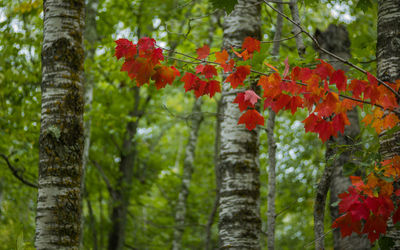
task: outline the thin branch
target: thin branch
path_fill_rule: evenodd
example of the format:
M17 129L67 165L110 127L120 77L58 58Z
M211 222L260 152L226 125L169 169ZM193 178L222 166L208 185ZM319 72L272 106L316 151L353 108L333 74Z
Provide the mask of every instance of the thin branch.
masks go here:
M29 181L24 179L22 175L20 175L21 170L19 170L13 166L12 165L9 160L9 159L6 155L2 154L0 154L0 156L4 159L7 164L8 168L9 168L14 176L24 184L30 187L34 188L38 188L38 185Z
M262 41L260 42L263 43L273 43L285 41L295 38L298 34L303 33L301 32L297 33L295 35L285 38L280 39L278 40Z
M103 179L111 196L115 199L115 191L110 182L108 178L105 174L100 164L96 161L92 159L90 159L90 160L98 170L98 171L100 175Z
M321 46L315 37L312 35L299 24L280 11L273 7L267 0L263 0L266 5L267 5L275 11L293 24L295 25L311 39L315 44L318 48L320 50L324 53L329 55L336 59L365 74L369 73L367 71L352 63L347 60L342 58L335 54L321 47ZM400 98L400 94L398 93L392 88L383 81L380 79L376 77L377 81L388 89L393 93L399 98Z

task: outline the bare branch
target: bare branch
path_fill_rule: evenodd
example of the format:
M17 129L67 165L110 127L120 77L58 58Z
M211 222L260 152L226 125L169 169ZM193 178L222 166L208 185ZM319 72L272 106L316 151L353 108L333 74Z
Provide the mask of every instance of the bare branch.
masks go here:
M5 161L8 167L11 171L14 176L24 184L30 187L34 188L38 188L38 185L29 181L24 179L24 177L20 174L21 170L19 170L13 166L10 162L8 157L6 155L2 154L1 154L0 155Z

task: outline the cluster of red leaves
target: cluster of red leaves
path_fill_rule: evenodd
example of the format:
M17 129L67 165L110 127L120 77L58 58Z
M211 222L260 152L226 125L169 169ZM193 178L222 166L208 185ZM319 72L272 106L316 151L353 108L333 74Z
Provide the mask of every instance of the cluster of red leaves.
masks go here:
M332 226L334 228L340 228L342 237L349 236L354 232L358 234L367 234L369 239L372 243L377 240L380 236L385 234L387 229L387 221L392 214L392 220L394 224L400 221L400 209L399 204L393 204L392 195L400 196L400 190L394 191L393 186L393 182L389 182L377 177L375 173L372 173L367 176L365 183L359 176L350 176L353 186L349 187L348 191L339 195L340 200L339 207L339 212L343 214L336 219ZM396 177L397 179L400 168L400 156L395 157L382 163L387 164L384 175Z
M180 76L179 70L172 66L170 67L162 65L160 62L164 60L162 49L155 47L156 41L150 38L144 37L139 40L137 44L134 44L130 41L126 39L120 39L114 42L117 44L115 53L116 59L124 58L125 60L120 71L126 71L131 79L136 79L137 86L141 86L146 83L149 83L150 78L155 81L155 85L157 89L163 88L168 84L172 84L176 76Z
M240 112L244 112L239 119L238 124L244 124L248 130L253 130L258 125L264 126L264 118L256 109L256 103L262 98L264 102L264 109L270 107L273 111L288 110L293 114L300 108L307 108L309 112L308 116L303 121L306 132L313 132L318 134L320 139L324 142L330 138L344 132L345 125L350 125L346 113L356 106L363 108L364 103L370 103L375 105L373 112L365 116L363 122L367 125L371 125L378 133L391 128L400 122L399 118L392 112L398 105L396 97L388 87L380 84L373 75L367 72L367 80L348 80L343 70L336 70L329 64L321 60L315 69L295 67L290 71L289 63L285 59L285 68L282 76L272 64L264 63L276 72L269 75L262 75L257 83L264 90L261 98L251 89L237 94L233 102L238 104ZM347 192L340 194L339 210L343 215L334 222L332 227L341 229L342 237L347 236L354 232L360 234L367 234L372 243L382 234L386 233L387 221L391 215L394 223L400 221L400 211L399 204L394 204L391 198L392 195L400 196L400 190L393 191L393 182L388 182L383 178L396 180L400 179L400 156L396 156L391 159L381 162L382 170L370 174L364 181L359 177L351 177L353 186L349 188ZM146 38L141 38L136 45L125 39L118 39L115 56L119 59L123 57L125 61L121 70L126 71L131 79L136 79L138 86L148 83L150 79L154 80L157 89L164 88L167 84L171 84L180 73L176 68L163 65L159 62L164 60L161 48L156 48L154 39ZM193 90L196 98L205 95L212 97L221 90L220 82L214 79L218 74L218 68L228 75L225 81L234 89L240 86L245 86L245 81L252 71L250 65L236 66L234 58L229 58L229 54L225 49L220 52L215 52L216 59L212 62L206 61L210 54L210 48L205 45L197 50L197 59L202 62L196 68L196 73L186 72L181 79L186 92ZM233 48L233 52L242 62L252 58L254 53L260 50L260 41L248 36L244 41L240 53ZM395 84L387 83L393 90L398 91L400 86L400 80Z

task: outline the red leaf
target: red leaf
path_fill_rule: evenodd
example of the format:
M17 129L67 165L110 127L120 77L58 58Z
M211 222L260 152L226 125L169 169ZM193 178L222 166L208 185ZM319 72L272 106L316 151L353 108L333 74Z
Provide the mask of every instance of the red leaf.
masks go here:
M346 114L347 113L341 113L336 115L335 115L332 121L332 125L335 132L339 131L340 132L343 134L344 134L344 129L346 125L350 125L350 123Z
M233 68L234 68L234 64L235 64L233 59L232 59L227 63L222 63L221 66L223 68L224 72L232 72Z
M242 45L242 49L247 50L251 54L255 51L261 52L260 51L260 41L254 38L250 37L246 37Z
M361 94L364 92L367 86L368 82L367 82L363 80L359 80L355 79L353 80L352 80L348 88L349 91L350 89L353 93L353 97L359 99Z
M292 110L291 111L291 112L293 116L295 112L296 112L298 108L303 106L303 102L301 98L298 96L293 96L290 101L286 106L286 107L284 108Z
M331 77L334 71L334 68L328 63L320 59L316 59L318 60L322 63L318 64L315 70L315 71L321 78L322 79L327 79L327 77Z
M186 72L184 76L180 80L186 84L184 84L185 92L192 90L196 83L196 81L198 78L197 76L191 73L187 72Z
M239 93L237 95L233 103L238 103L240 112L241 111L245 110L249 107L253 107L254 109L254 106L258 99L260 99L260 97L252 90L246 90L245 92Z
M373 85L376 85L378 82L375 76L371 74L368 72L367 73L367 78L369 82Z
M196 74L201 74L203 71L205 67L203 64L198 64L200 65L196 66L195 70L196 68Z
M196 49L196 51L198 55L197 59L203 59L207 58L210 52L210 49L208 45L204 45L203 47Z
M151 79L155 80L155 84L157 89L163 88L168 84L170 84L171 85L177 75L179 75L179 70L178 72L175 68L164 66L162 66L158 68L155 73L151 78Z
M255 125L259 125L263 126L264 124L264 120L263 116L261 116L259 112L253 109L248 109L239 119L238 124L245 124L246 128L251 131L252 130L257 126Z
M332 228L340 228L342 238L343 237L348 236L352 234L352 232L360 233L361 229L361 222L359 221L353 222L350 214L348 213L345 214L336 219L332 225Z
M156 42L155 41L154 39L146 37L143 37L139 39L138 44L138 48L141 53L144 53L148 51L152 51L155 47Z
M386 232L386 220L381 216L377 216L372 214L369 217L366 221L362 233L367 233L369 239L371 243L375 242L380 236L380 234L385 234Z
M209 79L213 77L214 76L218 75L216 68L212 65L207 65L209 64L205 65L203 70L202 73L205 77L205 78Z
M330 83L332 84L336 84L337 87L339 91L346 91L347 77L346 78L345 73L343 70L339 69L340 70L335 71L332 75L330 79Z
M124 57L128 59L133 57L133 56L137 54L137 50L136 45L132 45L134 44L130 41L126 39L119 39L114 42L117 44L117 45L115 49L115 56L119 59L122 57Z
M208 81L204 92L206 93L204 94L209 94L210 98L212 98L215 94L217 92L221 92L220 83L220 82L215 80L212 80Z
M244 85L243 82L250 73L250 70L251 66L249 65L245 65L243 66L239 66L237 67L235 72L231 74L227 77L226 82L230 82L233 89L237 88L240 85Z

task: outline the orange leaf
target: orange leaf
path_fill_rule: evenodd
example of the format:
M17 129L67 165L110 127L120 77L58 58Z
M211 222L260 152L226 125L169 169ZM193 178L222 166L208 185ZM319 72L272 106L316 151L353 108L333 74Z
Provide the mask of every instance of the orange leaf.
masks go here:
M250 37L246 37L242 45L242 49L247 50L249 51L247 52L251 54L255 51L261 52L260 51L260 41L254 38Z
M230 82L233 89L237 88L240 85L244 85L244 83L243 82L250 73L250 70L251 66L249 65L243 65L245 66L241 66L237 67L235 72L231 74L227 77L226 82Z
M226 64L224 63L228 60L229 56L228 53L225 49L221 52L215 52L216 59L215 62L221 64Z

